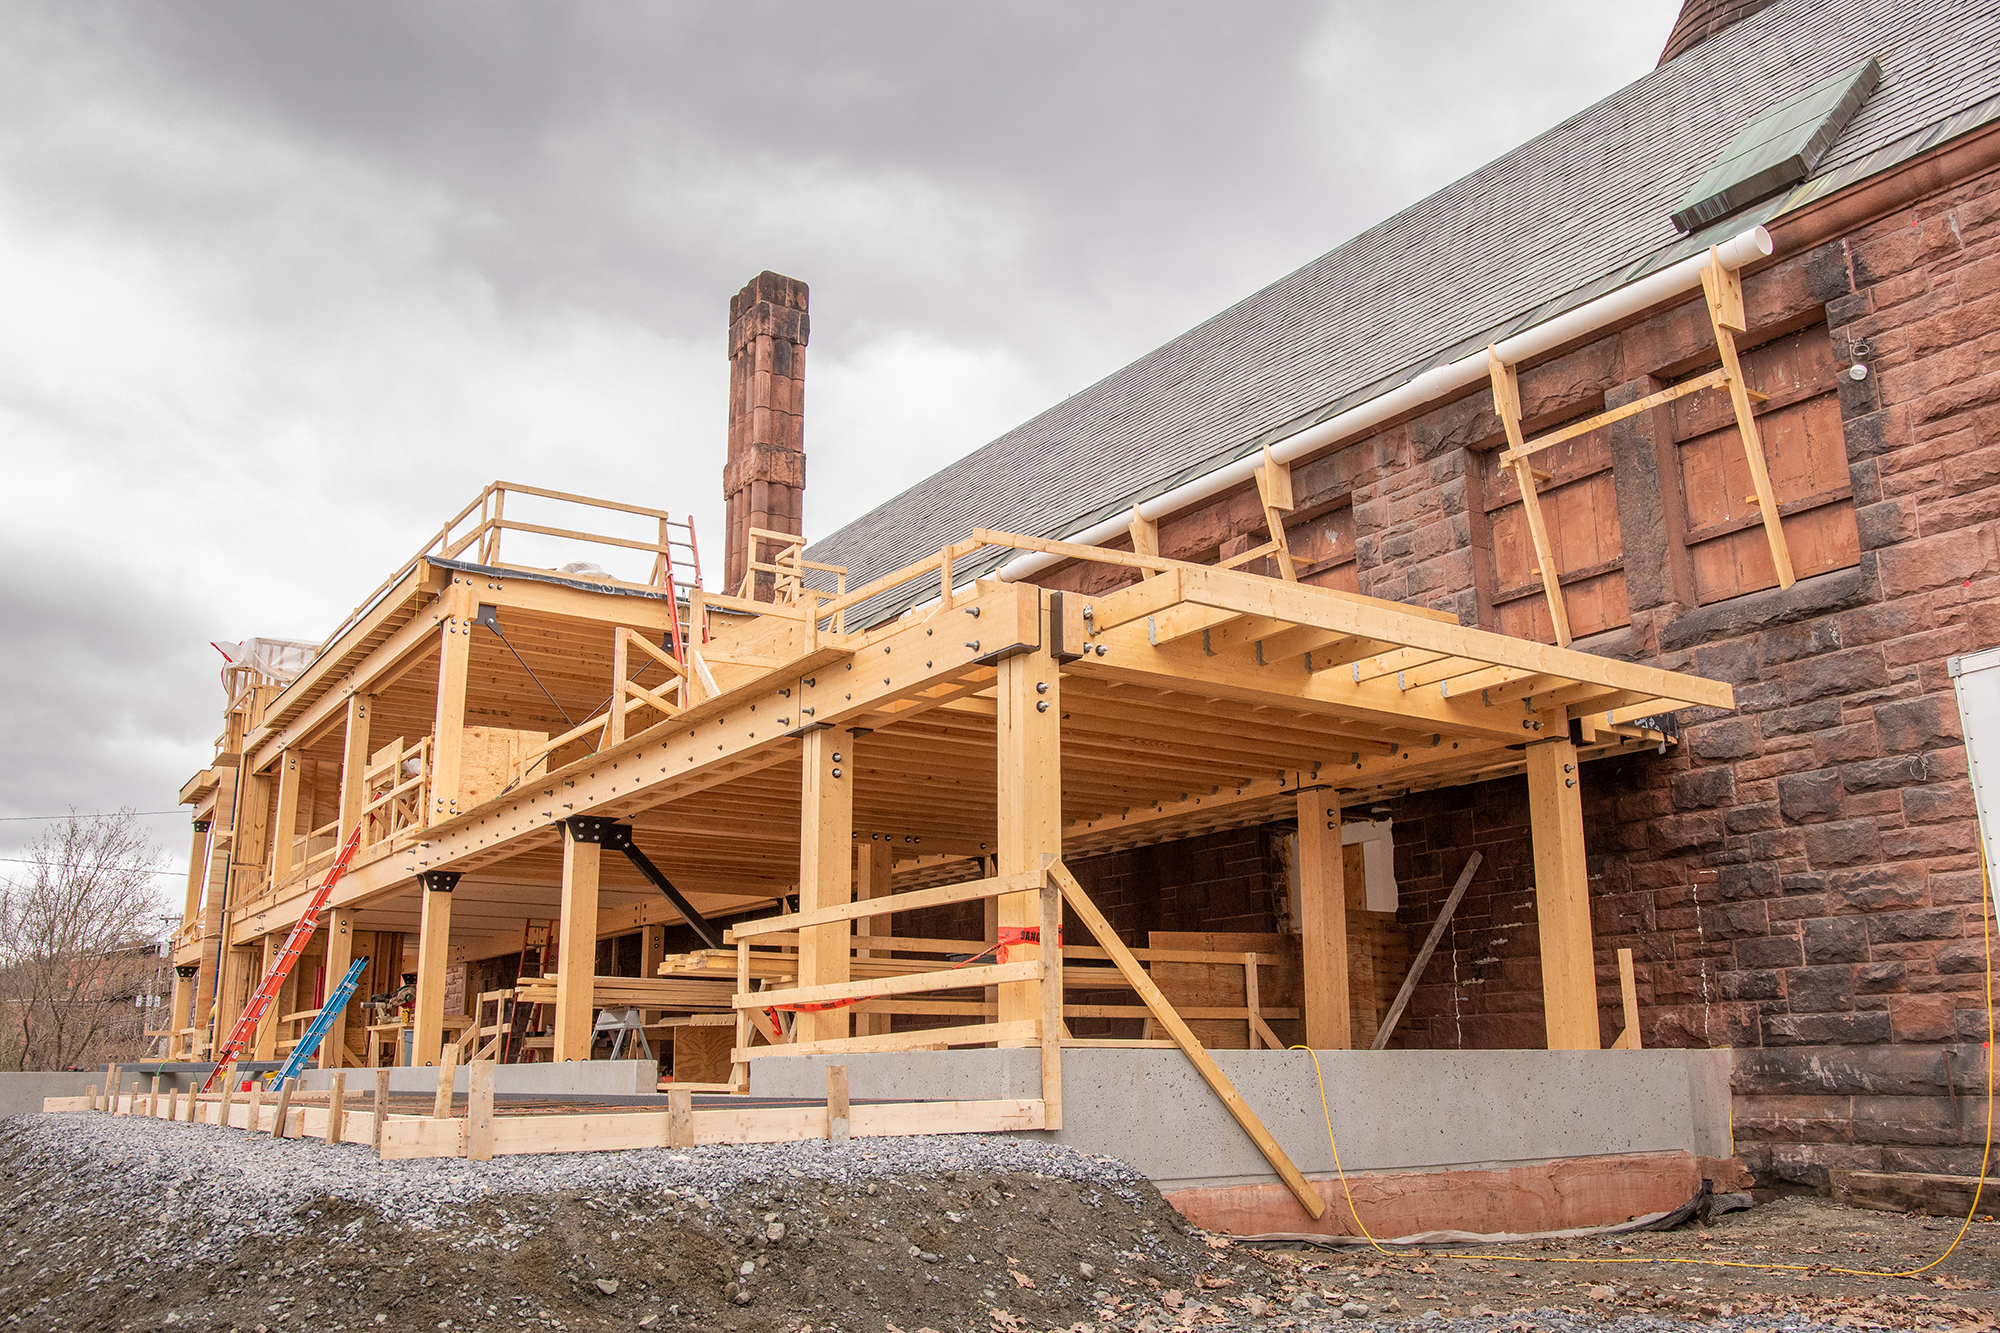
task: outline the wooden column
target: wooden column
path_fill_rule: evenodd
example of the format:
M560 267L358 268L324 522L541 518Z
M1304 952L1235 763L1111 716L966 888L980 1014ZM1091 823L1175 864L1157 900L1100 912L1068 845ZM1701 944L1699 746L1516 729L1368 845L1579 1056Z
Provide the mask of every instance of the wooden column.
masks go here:
M193 821L186 885L184 924L195 922L199 917L208 870L211 821L203 819Z
M449 611L440 628L441 638L438 694L433 731L433 752L429 802L430 824L440 823L460 813L458 799L462 775L464 719L471 639L472 589L458 585L456 581L445 595Z
M823 728L803 736L799 892L801 914L852 902L854 871L853 813L854 737L839 729ZM801 931L799 949L799 985L806 986L848 982L850 925L839 923ZM849 1012L844 1007L817 1012L800 1012L795 1019L795 1041L836 1040L849 1035Z
M275 999L266 1009L257 1026L250 1058L261 1061L275 1059L275 1047L280 1005ZM286 936L282 934L266 934L262 939L260 962L255 965L251 987L253 991L270 971L280 952Z
M443 1017L453 892L460 876L455 872L427 872L419 876L422 897L416 983L413 1007L413 1036L410 1061L412 1066L435 1066L439 1061L443 1043Z
M370 723L373 695L354 694L348 697L346 723L339 794L337 847L343 847L359 821L366 794L363 778L368 760Z
M1548 1049L1595 1049L1601 1048L1580 797L1580 773L1575 749L1566 735L1526 746L1539 934Z
M183 1044L186 1039L180 1034L192 1025L196 990L198 982L198 968L183 969L176 967L169 1029L173 1034L168 1043L168 1056L169 1060L184 1058Z
M295 845L301 789L301 756L292 748L281 753L278 763L278 797L273 824L273 841L272 875L274 882L283 880L295 865Z
M564 852L558 947L555 1032L552 1058L556 1061L591 1059L601 847L594 821L572 820L564 823Z
M1330 791L1302 791L1297 798L1300 901L1299 909L1304 969L1304 1000L1307 1044L1316 1049L1349 1049L1352 1045L1352 1018L1349 988L1348 941L1339 804Z
M1060 669L1044 647L1004 659L997 668L997 874L1041 873L1044 854L1061 855ZM1042 1018L1040 982L1011 982L999 987L998 1021L1028 1021ZM1003 930L1040 926L1040 893L1031 890L998 898L997 925ZM1039 959L1039 946L1023 945L1008 948L1009 962Z
M884 838L876 838L856 844L855 889L858 900L864 901L888 897L892 890L893 846ZM855 1035L885 1035L891 1031L890 1014L859 1013L855 1017ZM890 936L893 929L893 916L859 918L856 929L860 935ZM857 956L870 956L874 950L857 950Z
M271 778L247 772L250 763L245 759L243 766L246 771L240 780L240 797L236 831L231 848L231 858L240 882L246 886L261 884L268 877L268 860L267 853L272 801Z
M352 962L356 913L347 909L335 909L329 915L325 965L326 1000L330 998ZM334 1017L323 1039L317 1058L318 1068L339 1069L349 1063L345 1042L348 1011L344 1010Z

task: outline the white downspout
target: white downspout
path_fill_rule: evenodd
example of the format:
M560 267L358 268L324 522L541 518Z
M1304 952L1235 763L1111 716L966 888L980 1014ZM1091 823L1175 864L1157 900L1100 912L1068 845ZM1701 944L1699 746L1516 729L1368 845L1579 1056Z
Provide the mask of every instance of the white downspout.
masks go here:
M1496 343L1500 359L1513 366L1627 316L1701 286L1700 271L1709 261L1704 251ZM1271 445L1274 460L1286 464L1347 438L1362 435L1382 423L1489 376L1486 350L1482 350L1425 372L1401 386ZM1137 505L1142 516L1155 521L1252 480L1262 453L1239 458ZM1734 270L1773 253L1773 243L1765 228L1757 225L1717 247L1722 266ZM1001 580L1014 581L1031 576L1065 558L1041 552L1025 552L1002 564L995 572ZM1130 514L1120 514L1063 539L1074 544L1099 545L1129 531Z

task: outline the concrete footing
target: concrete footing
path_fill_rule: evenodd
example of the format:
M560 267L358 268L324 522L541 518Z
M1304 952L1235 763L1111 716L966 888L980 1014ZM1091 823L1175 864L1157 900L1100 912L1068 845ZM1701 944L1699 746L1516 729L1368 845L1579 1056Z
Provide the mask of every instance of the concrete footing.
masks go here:
M1720 1190L1741 1181L1730 1138L1729 1050L1561 1051L1318 1051L1283 1051L1215 1051L1216 1061L1294 1162L1338 1205L1318 1229L1339 1234L1348 1211L1338 1182L1329 1120L1343 1170L1398 1233L1439 1228L1520 1231L1614 1223L1686 1201L1706 1174ZM1064 1052L1063 1129L1034 1135L1125 1160L1153 1180L1187 1215L1230 1231L1296 1231L1307 1222L1256 1148L1180 1052L1161 1049L1073 1048ZM851 1097L862 1099L1031 1097L1039 1095L1038 1052L1026 1049L764 1058L752 1064L753 1096L824 1097L826 1064L848 1065Z

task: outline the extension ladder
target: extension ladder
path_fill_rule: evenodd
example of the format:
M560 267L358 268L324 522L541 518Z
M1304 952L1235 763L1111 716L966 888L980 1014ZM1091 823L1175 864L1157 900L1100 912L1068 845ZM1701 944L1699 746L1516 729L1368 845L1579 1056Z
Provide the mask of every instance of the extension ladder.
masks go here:
M370 959L355 959L346 974L323 1003L318 1013L273 1078L273 1086L282 1086L285 1080L299 1075L331 1027L335 1019L348 1004Z
M270 1008L318 925L318 915L325 906L334 888L359 846L361 830L357 825L285 941L278 957L245 1007L222 1049L217 1054L214 1066L200 1090L206 1093L245 1043L253 1037L261 1021Z

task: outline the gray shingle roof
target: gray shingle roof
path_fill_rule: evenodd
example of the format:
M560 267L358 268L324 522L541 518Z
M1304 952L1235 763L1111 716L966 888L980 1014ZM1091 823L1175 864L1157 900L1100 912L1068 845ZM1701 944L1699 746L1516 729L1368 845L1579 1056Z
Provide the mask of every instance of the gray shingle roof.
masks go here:
M1668 214L1748 120L1869 55L1881 63L1881 84L1792 198L1884 168L1936 140L1923 132L1957 113L1949 133L1961 133L2000 114L2000 7L1992 0L1785 0L1734 27L967 455L811 547L812 558L850 567L849 587L922 557L978 526L1062 536L1481 345L1491 336L1530 324L1781 211L1784 196L1679 239Z

